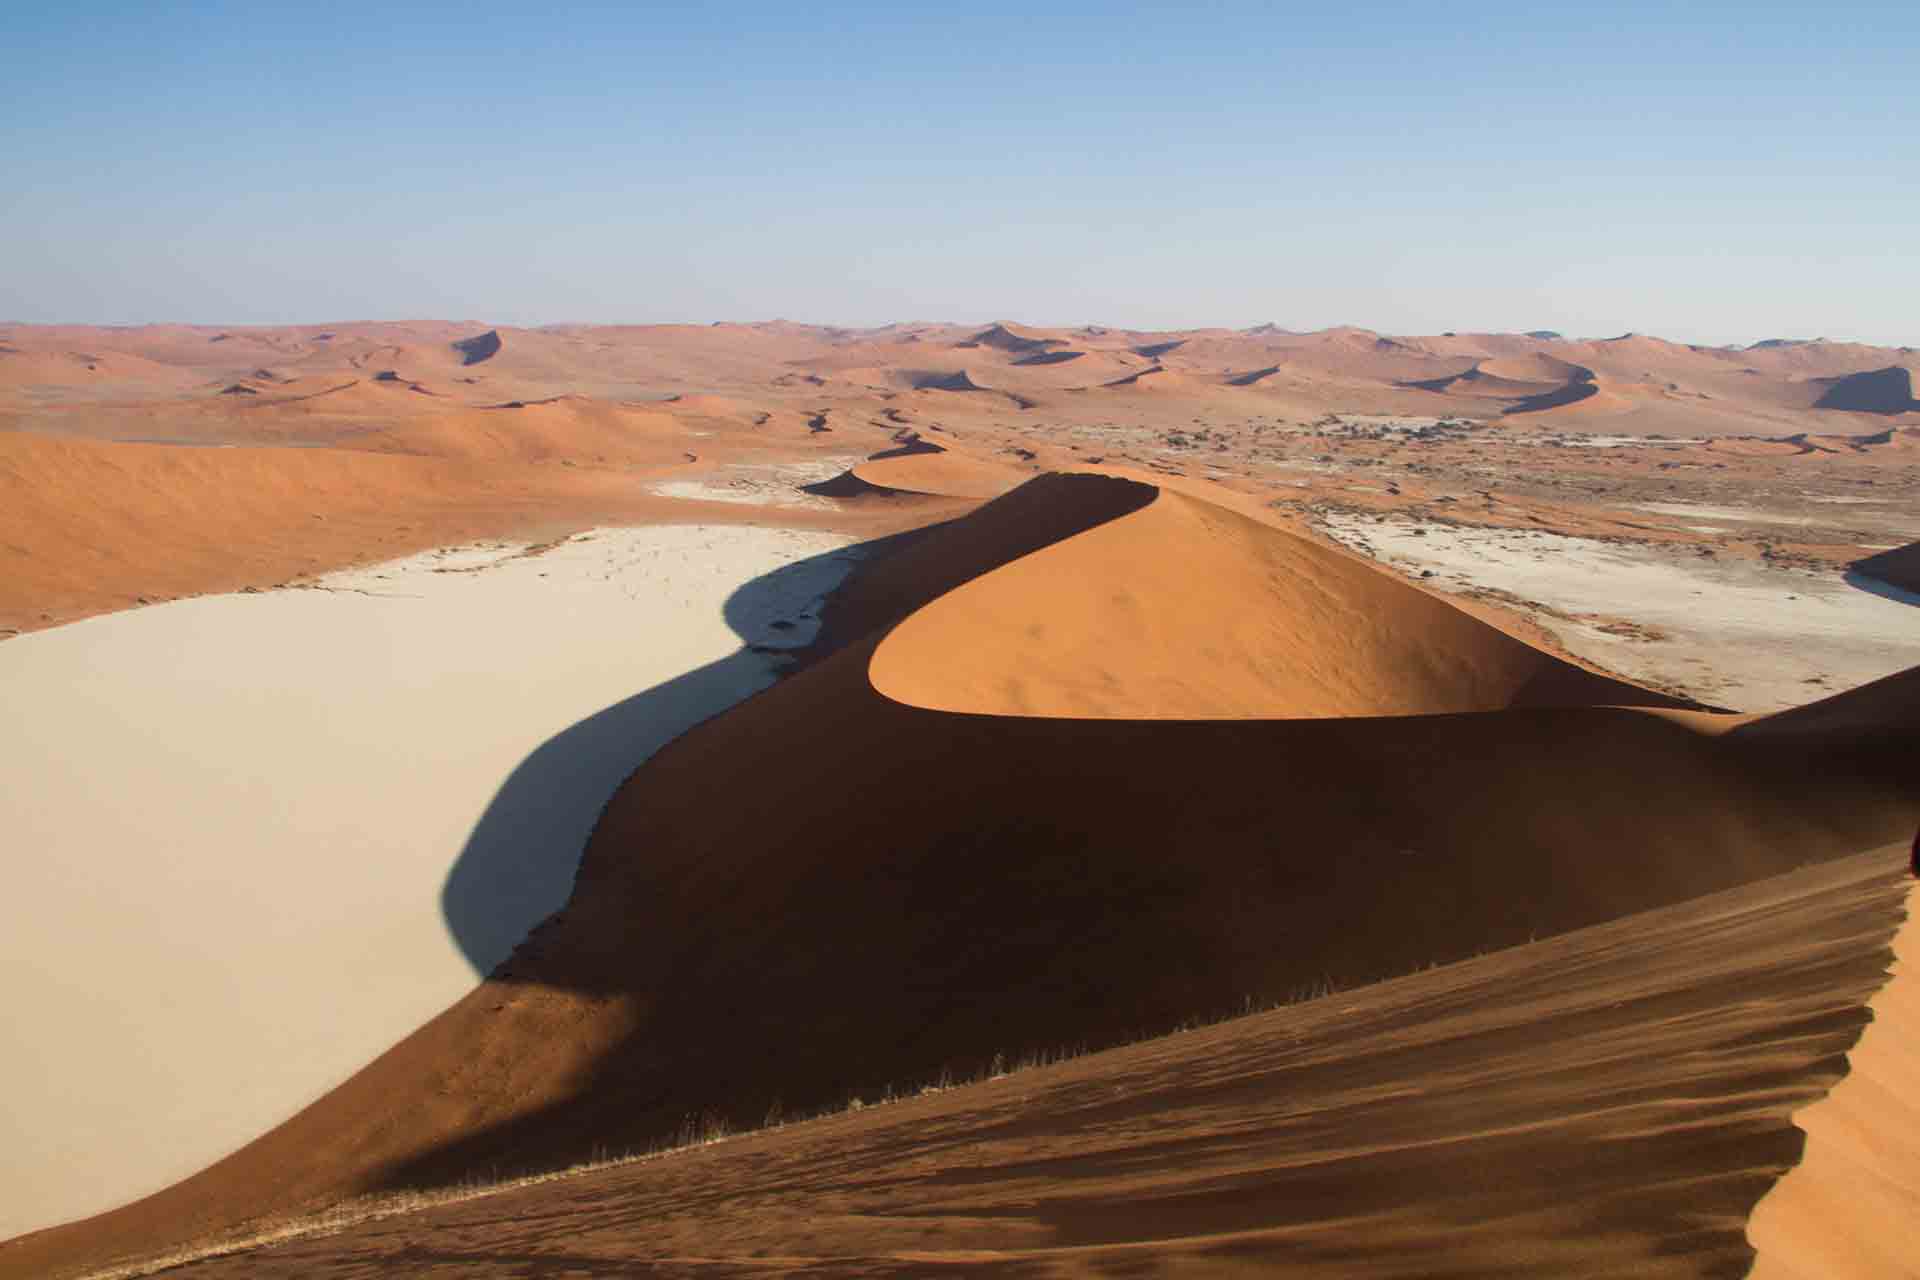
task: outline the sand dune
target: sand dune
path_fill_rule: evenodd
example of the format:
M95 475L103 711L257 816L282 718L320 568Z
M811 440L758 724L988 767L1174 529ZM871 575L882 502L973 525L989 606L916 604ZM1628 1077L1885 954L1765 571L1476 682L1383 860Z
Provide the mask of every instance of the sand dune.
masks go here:
M1907 918L1893 941L1894 975L1868 1002L1870 1022L1848 1055L1848 1074L1831 1091L1792 1118L1807 1137L1799 1161L1756 1207L1747 1234L1757 1253L1753 1280L1813 1280L1817 1277L1896 1276L1915 1268L1902 1234L1887 1225L1913 1221L1920 1208L1920 1089L1920 984L1913 970L1920 954L1920 895L1909 891Z
M1191 381L1180 397L1205 410L1222 383L1258 384L1249 371L1287 370L1288 403L1259 411L1429 413L1409 384L1448 382L1471 408L1475 380L1462 378L1479 364L1481 399L1549 394L1569 385L1554 362L1590 367L1603 389L1587 396L1578 413L1616 418L1615 429L1727 435L1729 418L1793 419L1846 379L1895 366L1908 357L1898 350L1843 343L1803 343L1738 351L1671 343L1638 336L1595 342L1506 334L1387 335L1346 327L1311 333L1202 329L1160 333L1108 329L1044 330L1018 326L897 325L865 330L788 323L702 326L561 326L527 329L433 322L218 330L177 325L119 329L13 326L0 328L0 405L38 413L60 404L187 394L194 385L212 392L244 382L256 369L295 378L370 379L390 371L402 382L470 404L536 401L568 393L618 401L690 393L756 398L821 389L838 398L882 396L959 374L1012 396L1015 408L1060 391L1128 378L1150 359ZM66 361L56 379L7 393L7 365L42 359ZM78 371L73 352L125 365L125 377ZM62 430L95 435L106 428L78 413L67 415ZM469 365L460 344L493 349L487 359ZM983 397L958 412L993 413L1001 407ZM147 437L175 438L178 414L168 428Z
M1069 345L1069 340L1063 336L1001 322L979 332L956 345L964 347L989 347L1004 351L1026 355Z
M1431 379L1408 381L1403 386L1450 396L1506 402L1500 411L1509 414L1537 414L1579 406L1585 411L1623 407L1618 395L1605 391L1591 368L1547 355L1533 354L1478 360L1468 370Z
M1486 378L1538 383L1558 384L1590 377L1592 371L1582 366L1549 354L1533 353L1524 355L1503 356L1481 361L1476 367L1476 373Z
M1237 386L1254 386L1282 372L1280 365L1272 365L1263 368L1232 376L1227 379L1228 385Z
M1869 999L1898 1022L1901 985L1875 992L1896 883L1850 856L1912 832L1919 676L1910 673L1762 720L1707 715L1535 648L1492 600L1467 613L1284 526L1281 511L1417 521L1423 546L1478 529L1582 528L1801 582L1809 565L1836 565L1831 589L1897 615L1902 597L1837 569L1912 533L1897 526L1916 428L1815 402L1838 387L1880 392L1913 353L1820 341L1732 351L1632 337L1597 342L1512 334L1063 329L914 323L866 329L773 323L519 329L433 322L237 329L0 327L0 629L31 628L156 597L309 578L329 568L510 531L536 541L605 521L717 519L894 534L832 604L823 638L797 675L680 740L629 781L599 827L580 892L509 967L291 1123L149 1202L0 1249L0 1272L31 1275L361 1191L548 1164L677 1133L691 1115L744 1124L1066 1043L1098 1046L1332 981L1347 987L1486 952L1484 981L1414 987L1380 1040L1338 1038L1358 993L1302 1025L1326 1066L1310 1079L1226 1085L1218 1116L1264 1116L1257 1152L1167 1085L1209 1069L1167 1040L1166 1076L1128 1121L1146 1145L1087 1138L1061 1097L984 1123L1054 1135L1003 1149L1011 1180L975 1178L974 1147L882 1140L936 1191L913 1230L983 1263L999 1228L1056 1252L991 1259L1010 1268L1217 1265L1224 1250L1310 1243L1326 1270L1419 1270L1439 1243L1457 1271L1734 1270L1752 1202L1799 1154L1785 1113L1806 1104L1814 1145L1768 1239L1813 1242L1818 1208L1853 1184L1892 1221L1905 1156L1849 1135L1889 1111L1883 1092L1833 1093L1832 1123L1812 1118ZM817 1227L773 1211L752 1244L896 1260L901 1238L858 1211ZM723 1271L742 1227L722 1214L651 1226L663 1250L710 1231ZM1769 505L1745 531L1689 530L1703 506ZM530 642L511 682L536 696L561 658ZM709 1185L721 1199L798 1191L738 1169ZM1559 1012L1598 1019L1570 1037L1509 1038ZM1591 1193L1572 1209L1525 1197L1582 1178ZM837 1180L832 1150L799 1144L788 1155ZM501 1269L517 1245L468 1222ZM597 639L622 650L655 643L642 627ZM1457 1063L1502 1062L1465 1094ZM1124 1070L1073 1088L1150 1087ZM533 1229L516 1240L538 1256L559 1238ZM1098 473L1023 479L1086 460ZM1502 1099L1537 1109L1502 1126ZM1170 1226L1140 1234L1140 1203Z
M1884 1059L1874 1045L1897 1017L1880 969L1906 888L1895 850L1853 858L1472 961L1146 1044L650 1161L499 1194L181 1270L183 1276L501 1275L563 1270L758 1275L769 1269L866 1273L1466 1276L1738 1276L1759 1246L1760 1274L1810 1247L1841 1246L1796 1276L1896 1275L1903 1266L1897 1229L1915 1207L1899 1187L1827 1184L1847 1196L1815 1221L1785 1221L1778 1191L1792 1191L1812 1166L1794 1168L1743 1239L1755 1197L1799 1152L1787 1111L1819 1095L1872 1002L1876 1013L1833 1100ZM1817 1126L1827 1102L1795 1116Z
M1744 730L1520 650L1408 588L1368 584L1364 569L1151 488L1096 476L1034 482L883 561L840 596L829 616L830 657L666 748L620 790L591 840L571 902L490 981L307 1112L201 1175L114 1215L11 1245L0 1259L15 1275L64 1257L142 1247L358 1190L443 1180L477 1167L535 1167L675 1131L689 1113L757 1123L775 1103L794 1110L1063 1042L1098 1045L1319 982L1362 983L1679 903L1901 838L1920 816L1906 764L1920 745L1920 725L1896 721L1871 741L1817 742ZM1198 648L1173 615L1184 607L1232 632L1216 597L1140 592L1135 601L1058 602L1074 570L1111 586L1120 561L1143 580L1244 583L1231 613L1254 616L1273 647L1269 669L1226 661L1235 693L1270 682L1260 719L1081 718L981 713L1005 705L1004 662L1075 652L1074 629L1048 638L1048 620L1085 615L1081 636L1135 613L1101 658L1117 683L1153 688L1167 655ZM999 641L1000 667L968 656L996 626L950 619L947 633L919 627L922 612L962 613L970 601L1025 613L1040 634ZM952 692L965 713L910 705L887 693L901 683ZM1350 630L1299 614L1357 607L1371 595L1379 626ZM1314 647L1330 642L1359 676L1315 667Z
M1146 492L1129 481L1063 477L1035 483L1020 502L1104 503L1136 513L982 575L925 606L893 631L875 653L871 674L876 690L907 705L976 713L1124 718L1298 718L1491 710L1511 706L1618 704L1673 705L1668 699L1592 674L1551 657L1350 556L1182 494ZM1109 496L1079 497L1077 491L1105 489Z
M1911 371L1899 365L1822 380L1825 389L1814 403L1815 408L1864 412L1888 415L1920 411L1920 401L1914 398Z
M163 389L176 392L184 391L196 381L194 374L136 356L112 351L95 352L83 349L37 349L0 341L0 396L27 400L51 392L79 392L92 395L111 394L124 395L133 390Z
M1030 479L1029 474L1012 467L955 454L937 447L917 450L900 450L881 454L852 468L851 474L864 482L878 488L900 492L964 498L992 499Z
M1174 392L1185 389L1189 380L1178 372L1159 365L1149 368L1135 371L1101 385L1102 389Z
M276 585L332 569L484 537L529 536L536 541L601 523L651 522L680 516L685 505L657 498L637 477L674 473L696 448L706 457L753 456L780 441L801 457L816 449L802 421L717 435L713 423L602 404L560 404L514 411L466 411L364 433L348 448L191 447L99 442L0 432L0 632L30 630L152 600ZM857 531L891 531L898 524L846 512L827 523ZM742 518L710 507L698 512L704 521ZM819 526L795 513L788 521Z
M1042 352L1017 359L1013 363L1017 367L1054 365L1085 358L1089 353L1079 350L1063 349Z
M386 552L391 555L550 520L540 509L562 496L587 518L593 510L639 512L643 505L618 475L555 469L551 478L442 458L410 458L321 449L205 448L100 443L0 433L0 627L23 629L134 604L140 600L272 584Z
M1555 390L1526 397L1508 406L1504 412L1510 415L1533 414L1565 416L1571 413L1589 414L1627 408L1618 394L1611 393L1606 385L1594 380L1575 379Z
M993 390L976 379L966 368L946 373L929 373L914 379L915 389L963 392L987 392Z
M672 408L632 407L573 396L533 402L514 401L486 408L441 413L404 425L354 435L341 444L356 450L452 458L530 463L570 460L597 464L620 463L657 467L682 461L694 438Z

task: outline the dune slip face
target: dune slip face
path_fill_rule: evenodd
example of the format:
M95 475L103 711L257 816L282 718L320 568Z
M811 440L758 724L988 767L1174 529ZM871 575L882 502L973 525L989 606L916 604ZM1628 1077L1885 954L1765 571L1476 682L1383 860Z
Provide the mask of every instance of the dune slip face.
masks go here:
M1920 671L1768 721L1708 715L1541 654L1356 560L1184 495L1112 476L1061 475L1033 482L873 563L836 595L810 666L664 748L618 791L591 837L569 902L478 989L290 1122L190 1180L127 1209L0 1250L9 1269L159 1248L355 1194L552 1167L673 1135L694 1115L736 1128L871 1092L1066 1044L1099 1047L1309 988L1365 984L1737 889L1904 837L1920 817L1910 763L1920 746ZM1010 676L1101 674L1052 705L1008 694ZM1163 679L1197 665L1214 674L1197 686ZM1220 716L1226 699L1258 707L1257 718ZM1883 970L1878 941L1850 955ZM1085 688L1108 690L1090 715Z

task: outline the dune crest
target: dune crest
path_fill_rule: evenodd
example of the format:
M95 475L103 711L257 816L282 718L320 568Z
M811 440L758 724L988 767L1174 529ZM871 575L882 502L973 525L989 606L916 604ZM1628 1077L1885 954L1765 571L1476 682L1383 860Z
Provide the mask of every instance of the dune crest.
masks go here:
M972 713L1120 718L1301 718L1483 711L1513 706L1588 705L1676 705L1673 700L1591 673L1549 656L1350 556L1181 493L1158 491L1143 510L993 570L921 609L887 636L875 653L870 676L879 692L913 706Z

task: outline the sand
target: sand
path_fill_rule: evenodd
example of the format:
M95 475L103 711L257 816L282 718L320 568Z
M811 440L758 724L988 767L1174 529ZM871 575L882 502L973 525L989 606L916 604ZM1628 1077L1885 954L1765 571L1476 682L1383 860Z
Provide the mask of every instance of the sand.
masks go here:
M1920 990L1913 970L1920 954L1920 890L1910 891L1907 917L1892 941L1894 956L1890 980L1867 1003L1872 1019L1848 1056L1848 1073L1827 1095L1793 1115L1794 1124L1808 1136L1801 1160L1757 1205L1747 1233L1758 1252L1752 1280L1833 1280L1838 1277L1914 1276L1920 1272L1908 1240L1895 1224L1920 1221L1920 1036Z
M1912 1186L1896 1148L1854 1140L1893 1112L1874 1088L1820 1098L1876 994L1898 869L1800 897L1776 884L1914 829L1915 673L1755 723L1701 713L1558 661L1507 605L1617 652L1688 652L1701 668L1612 667L1742 708L1795 704L1913 660L1904 621L1805 630L1775 566L1843 568L1910 537L1920 415L1812 408L1827 386L1910 355L1838 343L1721 351L1645 338L1553 343L1515 335L1073 330L914 324L855 331L794 324L524 329L427 322L237 330L0 326L0 636L173 595L274 585L440 546L435 584L542 571L475 539L544 542L600 524L780 524L890 540L842 595L793 678L686 733L614 790L639 721L708 680L627 678L658 638L625 614L591 629L618 653L608 712L538 729L503 758L437 871L398 860L345 904L313 887L391 833L429 824L452 759L421 762L395 728L361 736L380 789L347 799L310 757L347 716L307 695L264 725L184 699L148 709L149 743L227 735L248 769L149 748L130 776L161 794L128 819L134 784L43 795L56 826L118 821L117 845L39 864L113 890L128 951L163 957L162 915L207 922L203 971L278 931L346 928L323 981L278 996L273 1026L233 999L227 1065L263 1079L400 992L367 928L414 948L438 895L438 954L464 984L530 915L523 851L613 795L567 907L491 980L419 1004L452 1004L296 1116L197 1175L114 1213L0 1245L0 1276L46 1276L360 1194L550 1165L715 1122L744 1124L1067 1044L1105 1045L1328 983L1359 992L1248 1046L1237 1078L1175 1038L1145 1047L1165 1073L1083 1076L1027 1114L986 1105L987 1150L912 1124L873 1147L800 1144L715 1180L636 1190L606 1214L561 1194L495 1224L370 1239L309 1269L624 1268L646 1257L986 1264L1033 1270L1263 1266L1274 1230L1341 1270L1432 1272L1436 1240L1459 1275L1516 1270L1735 1271L1751 1201L1800 1154L1788 1112L1807 1116L1813 1205L1839 1187ZM1471 617L1279 527L1324 510L1572 534L1560 579L1610 580L1593 610L1478 586ZM485 756L491 728L579 676L564 611L520 605L417 654L380 716ZM194 771L255 782L225 808L265 833L174 841L236 864L169 897L147 849ZM231 973L150 989L125 959L127 999L69 1031L82 1083L113 1077L114 1020L163 1024ZM1747 563L1708 583L1612 581L1599 556L1701 555ZM93 965L72 937L106 912L100 894L34 925L28 969ZM262 668L294 690L315 683L305 635L274 634L202 681ZM1087 468L1156 478L1140 491L1051 483L964 515L1031 473ZM422 606L376 570L315 599L371 610ZM514 678L423 710L414 693L452 686L494 645ZM240 891L278 864L289 825L306 841L294 890ZM105 1117L135 1135L170 1114L143 1085ZM70 713L92 762L132 717ZM1666 913L1721 892L1760 894L1676 927ZM1354 1018L1383 989L1412 992L1383 1025ZM192 673L197 638L139 652ZM1456 988L1447 962L1490 951L1482 978ZM1293 1046L1316 1056L1305 1076L1267 1072ZM1527 1199L1583 1179L1577 1210ZM693 1212L760 1196L744 1223ZM725 657L697 668L722 693L739 667ZM1432 985L1364 986L1439 963ZM1828 1176L1866 1152L1885 1179ZM1647 620L1645 599L1708 632ZM1861 572L1879 608L1912 606ZM609 763L590 787L576 763L584 751ZM1727 585L1733 620L1697 607Z
M597 531L531 557L511 543L456 549L323 578L316 588L186 600L18 637L0 646L0 722L7 723L0 825L8 834L9 888L0 897L0 965L8 974L9 1011L0 1034L1 1237L101 1210L179 1178L291 1114L470 989L526 929L566 900L579 850L608 795L634 765L680 731L770 683L775 657L742 648L803 643L819 596L847 570L843 538L820 533L685 526Z
M201 1280L225 1277L627 1275L1124 1275L1451 1277L1696 1277L1741 1275L1751 1254L1741 1223L1757 1194L1796 1154L1788 1112L1819 1093L1857 1030L1907 890L1898 850L1886 850L1485 957L1146 1043L634 1164L472 1200L166 1273ZM1858 1224L1880 1267L1794 1272L1795 1279L1899 1275L1912 1200L1879 1200Z
M1427 611L1447 606L1381 576L1374 625L1321 634L1310 615L1337 588L1364 597L1368 566L1273 528L1247 528L1137 483L1095 475L1041 479L903 545L836 597L825 628L841 645L768 691L680 736L619 788L589 841L569 904L487 981L301 1114L200 1174L117 1213L0 1249L0 1275L157 1247L361 1193L455 1182L475 1170L530 1171L673 1136L693 1117L738 1126L891 1084L904 1087L1052 1046L1112 1044L1324 982L1343 989L1683 903L1900 839L1920 815L1908 772L1917 726L1871 714L1915 695L1920 671L1901 674L1816 739L1668 706L1621 706L1631 688L1578 671L1553 699L1529 696L1548 659ZM958 659L980 644L970 626L899 645L919 618L990 584L1002 611L1043 623L1066 581L1119 582L1149 554L1204 584L1250 553L1271 581L1230 606L1299 645L1270 654L1274 699L1318 698L1321 716L1218 719L982 714L954 701L909 706L877 687L907 659L921 688L975 685ZM1118 681L1156 669L1152 629L1117 635L1105 669ZM1880 965L1865 945L1842 956L1877 983ZM1355 651L1348 664L1315 661L1340 638ZM1018 570L1045 559L1054 571L1026 585ZM1395 1079L1408 1090L1445 1057ZM1190 594L1202 614L1223 604Z
M1920 664L1920 610L1891 592L1862 591L1840 575L1710 559L1678 550L1606 542L1536 530L1479 528L1336 514L1323 517L1326 530L1348 546L1366 550L1410 573L1433 572L1432 585L1449 590L1493 589L1546 607L1535 614L1569 651L1629 677L1682 691L1705 702L1744 711L1776 711Z
M1111 487L1116 510L1146 497L1145 507L985 573L931 602L893 630L874 655L870 676L879 693L911 706L972 713L1166 719L1317 718L1491 710L1515 706L1646 704L1664 701L1632 686L1589 675L1347 555L1199 498L1127 480L1041 480L1000 506L1072 501L1075 489Z

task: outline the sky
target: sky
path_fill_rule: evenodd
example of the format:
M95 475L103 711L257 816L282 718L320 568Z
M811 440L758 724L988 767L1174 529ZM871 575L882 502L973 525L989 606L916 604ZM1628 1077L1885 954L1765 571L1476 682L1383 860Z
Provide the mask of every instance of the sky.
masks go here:
M0 13L0 321L230 324L438 318L513 324L789 319L854 326L927 319L1136 327L1355 324L1394 333L1547 328L1585 337L1636 331L1711 344L1812 336L1920 346L1920 4L1903 3L1517 5L1209 3L966 3L492 4L66 3Z

